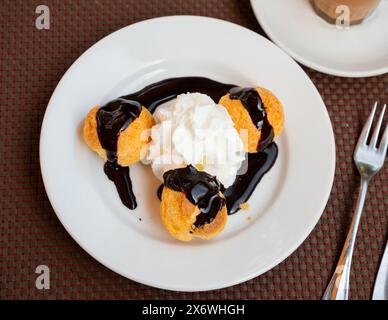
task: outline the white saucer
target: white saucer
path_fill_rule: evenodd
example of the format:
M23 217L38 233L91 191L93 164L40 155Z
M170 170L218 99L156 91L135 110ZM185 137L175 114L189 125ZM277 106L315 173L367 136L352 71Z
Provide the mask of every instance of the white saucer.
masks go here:
M328 23L316 14L308 0L278 0L274 1L262 0L251 0L251 4L258 20L266 34L278 45L299 62L313 69L329 74L346 77L365 77L388 73L388 0L383 0L375 12L360 25L352 26L347 30L340 30L335 26Z
M237 25L211 18L182 16L153 19L132 25L111 34L87 50L68 70L53 93L43 121L40 144L40 160L43 179L48 196L59 219L73 238L93 257L112 270L135 281L165 289L188 291L210 290L240 283L263 273L280 263L302 243L313 229L324 209L332 186L335 164L335 148L333 132L326 108L318 92L309 78L297 63L271 42L256 33ZM88 148L82 138L83 121L90 108L160 80L177 76L202 76L243 86L263 86L273 91L284 105L285 127L277 142L279 149L279 156L273 168L263 179L249 200L250 209L229 217L225 230L217 237L209 241L196 240L189 243L180 242L172 238L162 226L159 210L160 203L155 193L160 183L154 176L150 167L139 163L131 167L131 176L138 205L137 210L130 211L121 202L114 185L103 172L103 160Z

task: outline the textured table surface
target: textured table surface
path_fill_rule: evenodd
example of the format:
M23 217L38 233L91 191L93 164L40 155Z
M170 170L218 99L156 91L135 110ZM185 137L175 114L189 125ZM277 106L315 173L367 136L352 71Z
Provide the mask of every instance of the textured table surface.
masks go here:
M0 257L0 298L14 299L21 298L97 299L141 299L145 298L168 299L188 298L205 299L319 299L333 270L344 240L357 195L359 179L352 161L352 154L356 139L374 100L388 101L388 75L368 78L353 79L330 76L305 68L326 103L335 133L337 152L337 162L335 179L329 202L317 226L304 243L286 260L266 274L239 285L216 291L193 293L181 293L155 289L126 279L105 268L82 250L63 228L50 205L42 182L39 164L39 136L42 119L49 99L59 80L74 60L99 39L118 29L138 21L158 16L182 14L211 16L237 23L264 35L254 16L248 0L147 0L44 1L51 11L51 30L36 30L35 25L35 8L42 2L23 0L3 0L0 4ZM387 194L388 166L386 166L370 186L367 202L358 235L351 278L351 299L369 299L388 230L388 199ZM37 290L35 286L35 267L42 264L49 265L51 272L51 290Z

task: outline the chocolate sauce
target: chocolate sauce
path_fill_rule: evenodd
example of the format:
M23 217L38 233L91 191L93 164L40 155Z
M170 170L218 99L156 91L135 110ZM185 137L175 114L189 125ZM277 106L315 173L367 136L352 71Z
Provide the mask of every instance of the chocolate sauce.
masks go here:
M104 171L110 180L114 182L120 198L123 204L127 207L132 210L136 208L137 206L136 198L133 192L131 179L129 172L129 168L121 166L116 162L112 162L108 161L104 165Z
M163 190L164 184L162 184L158 187L157 192L157 196L160 201L161 199Z
M176 191L184 192L188 200L193 204L199 207L200 213L196 218L194 225L196 227L200 227L207 223L210 223L225 204L225 199L221 196L220 192L224 189L221 183L213 176L203 171L199 171L191 165L186 167L168 171L163 176L165 186Z
M246 174L237 177L233 185L224 190L222 186L217 187L218 180L213 181L214 177L210 176L203 172L197 171L199 176L190 178L188 173L197 169L193 168L187 169L185 181L191 185L190 191L181 190L190 196L189 200L193 203L197 200L201 202L201 213L197 216L196 227L208 223L214 218L225 199L218 196L218 191L224 191L229 215L240 210L240 204L246 202L265 173L271 168L277 157L277 147L275 143L271 143L273 139L273 130L268 120L260 95L253 88L241 88L231 84L226 84L202 77L182 77L168 79L149 85L138 91L121 97L100 108L97 114L98 134L102 147L106 150L108 159L104 167L105 173L115 184L122 202L130 209L137 208L136 199L133 193L128 167L122 167L117 162L117 141L120 132L126 129L131 122L139 116L143 106L153 113L159 105L175 98L180 94L191 92L198 92L209 95L216 103L229 92L231 99L239 99L250 115L255 126L261 130L261 138L258 147L259 153L248 154L247 160L248 170ZM206 195L201 195L201 186L208 185L212 187ZM163 184L158 190L158 197L161 198ZM180 176L169 171L169 177ZM200 183L200 179L204 179L205 183Z
M226 199L226 203L229 215L236 213L240 208L241 204L247 201L264 175L272 168L277 158L278 152L278 146L273 142L263 150L256 153L248 153L245 161L248 162L242 165L247 165L247 171L245 174L237 176L233 184L224 191L224 195Z
M235 100L239 99L246 110L247 110L254 124L261 132L260 140L257 147L258 151L262 150L266 147L272 142L274 138L274 134L273 129L267 118L267 114L265 110L263 102L258 92L253 88L247 88L235 87L229 90L230 99Z
M152 113L154 112L159 105L175 98L180 94L198 92L209 95L216 103L232 88L236 85L222 83L203 77L180 77L178 78L171 78L150 85L132 94L124 96L122 98L138 101Z
M130 123L140 116L142 106L138 102L121 98L117 99L112 101L99 109L96 115L97 123L97 132L101 146L106 150L107 160L104 166L104 171L110 180L113 181L119 194L120 198L124 205L131 209L135 209L137 206L136 199L132 189L132 185L129 173L129 168L120 166L117 162L117 143L120 132L126 129Z

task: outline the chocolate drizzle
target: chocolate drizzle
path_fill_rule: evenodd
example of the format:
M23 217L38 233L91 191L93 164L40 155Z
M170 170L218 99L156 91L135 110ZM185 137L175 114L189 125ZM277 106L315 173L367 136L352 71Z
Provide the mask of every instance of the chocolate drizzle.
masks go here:
M247 170L245 174L237 176L233 184L224 191L224 195L226 199L226 203L229 216L235 213L240 209L240 205L247 201L264 175L271 169L277 159L278 151L277 145L273 142L263 150L256 153L249 153L242 167L247 166Z
M217 214L225 204L225 200L221 195L221 191L224 189L222 185L215 177L210 175L203 171L199 171L191 165L186 167L168 171L163 175L164 185L173 190L177 191L184 192L188 200L194 205L198 206L201 212L196 218L194 226L199 227L211 222L217 215Z
M161 199L164 186L164 184L162 184L158 187L157 192L157 196L160 201Z
M120 198L123 204L127 207L132 210L136 208L137 206L136 198L133 192L129 169L128 167L124 167L117 164L117 162L113 162L107 161L104 165L104 171L110 180L114 182Z
M150 85L134 93L124 96L122 98L139 101L144 107L145 105L152 114L159 105L175 98L180 94L198 92L209 95L215 102L219 101L221 97L227 93L229 89L235 87L235 85L222 83L203 77L180 77L176 78L170 78Z
M132 189L132 185L129 173L129 168L127 167L120 166L117 161L117 144L120 132L121 132L127 128L129 124L139 117L142 108L141 104L135 101L119 98L112 101L99 109L96 115L97 123L97 132L101 146L106 150L107 160L104 166L104 171L110 180L113 181L119 194L120 198L124 205L131 209L135 209L137 206L136 199Z
M258 151L262 150L266 147L272 142L274 138L274 134L273 129L271 125L268 120L266 111L262 100L258 92L253 88L247 88L235 87L229 90L230 99L235 100L240 100L245 109L247 110L251 118L254 125L259 129L261 133L260 140L257 147Z
M252 120L256 127L261 130L261 138L257 148L259 152L248 154L245 165L249 168L245 174L237 176L234 184L225 190L216 178L197 170L192 165L184 169L171 170L165 174L169 183L169 187L175 190L185 192L190 202L200 205L201 211L194 226L198 227L210 222L216 215L221 207L226 203L229 214L233 214L239 210L241 204L247 201L264 174L270 170L276 159L278 152L276 144L272 142L274 134L272 127L268 121L264 106L260 96L254 88L241 88L231 84L226 84L202 77L182 77L167 79L147 86L136 92L111 101L97 111L98 135L101 145L106 151L108 160L104 166L104 170L107 175L115 184L122 202L130 209L137 208L136 199L133 193L131 180L129 174L129 168L120 166L117 162L117 144L119 133L127 128L130 123L140 115L142 106L146 107L152 114L160 104L176 98L179 94L190 92L199 92L208 95L217 103L228 91L231 99L239 99L249 113ZM157 190L160 200L163 185ZM219 191L224 193L225 199L219 196Z

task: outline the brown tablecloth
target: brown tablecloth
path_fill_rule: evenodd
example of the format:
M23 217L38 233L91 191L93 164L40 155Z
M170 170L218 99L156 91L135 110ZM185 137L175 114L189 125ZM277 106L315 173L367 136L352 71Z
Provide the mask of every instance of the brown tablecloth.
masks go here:
M335 134L337 149L336 175L330 199L319 223L304 243L286 260L266 274L239 285L220 290L196 293L180 293L155 289L126 279L105 268L82 250L63 228L50 205L42 182L39 164L39 134L43 116L49 99L59 80L74 60L99 39L118 29L138 21L158 16L182 14L211 16L238 23L264 35L254 16L248 0L161 0L77 1L45 0L51 12L51 30L39 30L35 29L35 9L42 1L2 0L0 6L0 152L0 298L116 299L141 299L145 298L168 299L186 298L209 299L319 299L331 275L344 241L358 190L359 177L352 161L352 155L356 139L374 100L388 101L388 75L368 78L352 79L330 76L305 68L320 92L329 111ZM351 278L351 299L369 299L387 234L388 224L388 202L387 191L388 165L372 182L357 239ZM51 268L51 290L37 290L35 286L35 267L43 263Z

